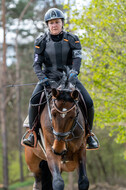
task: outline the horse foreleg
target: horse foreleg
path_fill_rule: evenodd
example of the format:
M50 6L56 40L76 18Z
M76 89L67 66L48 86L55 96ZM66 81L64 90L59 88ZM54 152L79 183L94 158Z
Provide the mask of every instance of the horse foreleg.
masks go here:
M84 146L80 151L79 153L78 168L78 172L79 176L78 183L79 190L88 190L89 186L89 183L86 172L86 150Z
M53 190L52 185L52 176L50 171L48 165L47 161L43 160L42 160L40 164L41 171L42 185L42 190Z
M36 175L34 176L35 180L33 186L33 190L42 190L42 184L41 179L41 175L39 176Z
M52 182L53 188L53 190L64 190L64 182L61 176L60 169L60 160L61 162L60 158L61 160L60 156L56 155L51 151L50 151L48 152L47 153L47 159L50 170L53 178Z
M34 175L35 181L33 186L33 190L42 190L41 175L41 170L39 166L39 165L41 161L41 159L37 157L34 153L32 148L26 147L25 148L25 159L29 169Z

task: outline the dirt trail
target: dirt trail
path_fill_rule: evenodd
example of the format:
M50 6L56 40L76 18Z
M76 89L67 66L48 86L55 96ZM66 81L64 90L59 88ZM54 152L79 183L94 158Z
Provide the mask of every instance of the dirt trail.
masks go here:
M111 186L107 184L97 184L95 185L91 185L89 189L90 190L126 190L126 187L119 187L118 185L112 186ZM23 188L19 188L16 190L32 190L32 187L27 187L25 188L24 186ZM77 186L77 184L73 190L78 190ZM69 190L66 186L65 190Z
M101 183L103 184L99 183L98 184L90 185L90 186L89 190L126 190L126 187L121 187L117 185L113 186L110 186L110 185L106 183ZM73 190L78 190L78 186L76 183ZM72 189L68 189L70 188L66 186L65 190L70 190Z
M117 185L113 186L108 185L110 184L104 183L106 184L99 184L91 185L89 190L126 190L126 187L121 187Z
M104 184L102 183L103 184L99 183L98 184L90 185L90 186L89 190L126 190L126 187L120 187L119 185L111 186L109 184L105 183ZM32 186L26 186L28 187L17 188L16 190L32 190ZM74 188L73 190L78 190L78 185L76 184L75 183ZM67 187L66 185L65 190L72 190L70 189L69 189L68 185ZM0 190L2 190L2 186L0 186Z

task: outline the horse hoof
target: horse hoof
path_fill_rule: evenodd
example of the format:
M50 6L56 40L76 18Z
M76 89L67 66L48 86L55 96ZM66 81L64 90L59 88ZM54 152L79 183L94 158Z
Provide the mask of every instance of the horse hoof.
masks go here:
M64 190L64 182L62 178L60 177L55 177L57 178L53 179L53 190Z
M81 181L80 179L78 183L79 189L80 190L88 190L89 188L89 182L87 177L84 177Z

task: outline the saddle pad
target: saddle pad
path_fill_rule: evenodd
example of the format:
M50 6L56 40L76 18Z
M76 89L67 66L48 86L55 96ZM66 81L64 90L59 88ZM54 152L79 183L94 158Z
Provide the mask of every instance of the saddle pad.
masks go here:
M23 123L23 127L27 127L26 128L28 127L29 129L29 119L28 114L27 116Z

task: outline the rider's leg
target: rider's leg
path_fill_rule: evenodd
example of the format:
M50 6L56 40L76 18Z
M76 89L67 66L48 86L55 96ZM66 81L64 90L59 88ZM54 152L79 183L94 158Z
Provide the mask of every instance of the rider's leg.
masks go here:
M76 85L79 90L81 93L85 101L87 108L88 123L89 123L90 130L92 130L93 125L94 113L94 109L93 102L89 94L85 88L79 80L78 79ZM97 141L91 136L87 138L88 148L91 149L95 149L99 147L97 146L99 146Z
M38 111L38 106L32 106L31 103L30 103L29 102L29 128L32 129L34 125L35 120L37 119ZM30 102L31 102L31 98L32 99L32 104L38 104L41 96L41 93L37 93L39 92L43 90L43 89L42 85L38 84L37 84L32 94L32 97L31 96ZM27 137L29 138L24 139L23 142L25 144L32 147L34 146L34 136L31 132L29 136Z
M87 141L88 147L87 145L87 149L97 149L99 146L98 140L96 136L95 137L95 138L91 136L89 137L88 137ZM94 106L91 107L87 109L88 120L90 131L92 131L93 124L94 114Z

